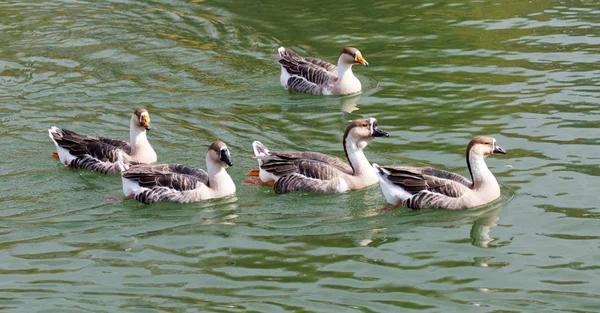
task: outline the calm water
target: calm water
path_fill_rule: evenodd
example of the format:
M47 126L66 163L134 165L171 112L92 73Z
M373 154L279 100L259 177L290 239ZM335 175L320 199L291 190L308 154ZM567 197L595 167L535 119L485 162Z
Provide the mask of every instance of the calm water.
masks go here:
M0 307L3 312L401 312L600 312L600 248L598 194L600 183L600 34L600 6L596 0L566 1L354 1L124 1L0 2L0 115L2 143L0 169ZM207 145L218 138L230 145L235 164L229 171L237 183L255 166L250 143L258 139L272 149L311 149L343 157L341 136L347 120L374 115L391 138L377 138L365 151L370 160L381 164L434 165L465 174L464 148L475 135L493 135L509 153L487 159L503 188L502 200L493 206L465 212L379 210L385 203L378 187L334 196L295 194L278 196L268 187L239 185L236 197L203 203L143 205L136 202L104 199L121 195L120 178L67 169L50 157L54 148L45 130L54 125L88 133L128 139L128 121L135 107L148 107L154 127L148 135L162 162L202 165ZM281 44L334 62L344 44L359 48L372 67L355 69L366 90L358 97L313 97L287 94L279 85L276 50Z

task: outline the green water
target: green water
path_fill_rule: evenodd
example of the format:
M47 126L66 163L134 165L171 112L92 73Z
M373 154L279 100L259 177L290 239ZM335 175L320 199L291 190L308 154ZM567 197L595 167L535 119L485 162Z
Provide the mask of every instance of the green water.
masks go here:
M0 202L0 311L9 312L600 312L600 249L598 194L600 183L600 99L600 6L597 1L353 1L125 1L0 2ZM369 160L380 164L431 165L466 174L464 148L472 136L492 134L509 154L490 157L487 162L502 186L502 200L494 206L464 212L379 210L386 203L378 187L338 195L276 194L268 187L241 185L247 171L256 166L250 142L258 139L271 149L314 150L342 157L341 136L348 119L375 116L390 138L378 138L365 149ZM218 138L229 145L235 165L229 171L239 188L235 197L202 203L143 205L134 201L105 200L121 194L120 177L67 169L50 156L55 149L45 130L54 125L85 133L128 139L128 121L135 108L148 107L154 125L148 136L162 162L203 165L208 144ZM359 97L316 97L288 94L279 84L276 50L280 45L333 62L345 44L359 48L371 66L354 69L365 89Z

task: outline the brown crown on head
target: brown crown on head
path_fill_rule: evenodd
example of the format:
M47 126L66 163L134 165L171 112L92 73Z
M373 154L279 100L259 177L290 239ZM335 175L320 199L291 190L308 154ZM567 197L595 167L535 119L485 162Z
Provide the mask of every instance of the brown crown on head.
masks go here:
M214 141L209 148L209 150L213 150L217 152L221 152L219 151L224 147L226 147L226 144L224 142L220 141Z
M148 111L144 108L138 108L134 113L138 118L141 117L142 113L148 113Z
M367 119L361 119L350 121L344 133L343 137L346 138L351 130L354 128L358 127L371 127L371 121L368 117ZM376 120L373 122L376 123Z
M480 136L473 138L469 143L466 150L467 160L472 147L478 144L488 145L492 145L492 148L495 141L496 140L492 137L488 136Z
M353 47L344 47L344 48L341 53L342 54L347 54L353 57L358 49L357 49Z

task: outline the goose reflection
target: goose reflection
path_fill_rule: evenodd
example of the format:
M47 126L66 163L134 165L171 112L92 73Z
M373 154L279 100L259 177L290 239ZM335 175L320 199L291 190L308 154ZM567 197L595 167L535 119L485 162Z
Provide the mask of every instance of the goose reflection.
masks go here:
M473 225L470 232L470 236L472 239L472 245L478 247L484 248L488 248L489 244L497 239L490 237L490 232L492 227L497 226L496 222L500 219L498 214L500 205L499 203L492 207L490 211L487 211L479 216L474 220Z
M357 104L360 99L360 95L352 95L354 96L349 96L340 98L341 110L343 112L347 113L351 113L354 111L358 110Z

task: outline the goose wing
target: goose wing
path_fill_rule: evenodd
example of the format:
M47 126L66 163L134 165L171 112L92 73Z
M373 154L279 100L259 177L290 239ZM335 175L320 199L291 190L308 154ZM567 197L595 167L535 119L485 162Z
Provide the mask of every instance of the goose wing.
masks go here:
M285 48L280 51L279 63L290 76L286 83L288 89L305 93L318 94L322 94L322 88L330 84L330 82L337 79L337 72L333 70L338 68L334 65L329 63L315 58L304 58L300 56L295 52L290 49Z
M348 175L352 175L353 171L351 167L340 159L319 153L311 152L270 152L269 156L263 156L257 157L262 160L261 170L262 169L279 177L292 174L299 174L311 178L329 180L344 174Z
M470 188L472 186L472 182L468 179L461 175L451 172L431 167L423 167L425 168L421 168L422 173L425 175L431 176L448 179L454 181L455 181Z
M283 59L287 63L295 63L299 64L304 63L308 63L312 64L317 67L321 68L331 73L337 77L337 65L331 63L317 58L307 57L303 57L298 54L294 51L288 48L282 48L278 49L280 64Z
M201 184L208 186L208 175L204 170L195 167L178 164L159 164L153 165L139 164L131 167L122 173L123 177L130 180L137 181L140 186L145 188L164 187L169 189L178 191L191 190L196 189Z
M329 72L333 75L337 77L337 65L331 63L317 58L305 57L304 60L324 69L325 70Z
M285 152L293 155L293 157L300 159L312 160L317 161L323 162L336 167L347 174L352 175L354 171L350 165L341 159L337 157L330 156L322 153L307 151L303 152Z
M457 174L432 168L393 167L382 167L389 172L388 180L411 194L416 194L422 191L427 191L449 197L456 198L470 191L471 182L467 179Z
M131 153L131 145L127 142L122 140L105 137L100 137L85 135L81 135L67 129L63 129L58 132L53 132L52 135L56 143L61 147L68 150L71 155L78 157L85 157L90 156L97 159L102 162L116 162L118 155L117 151L120 149L127 153Z
M333 193L346 191L347 185L340 179L335 179L337 176L330 179L322 179L309 177L298 173L294 173L280 177L274 184L274 189L276 193L281 194L292 192L300 191L318 193Z

